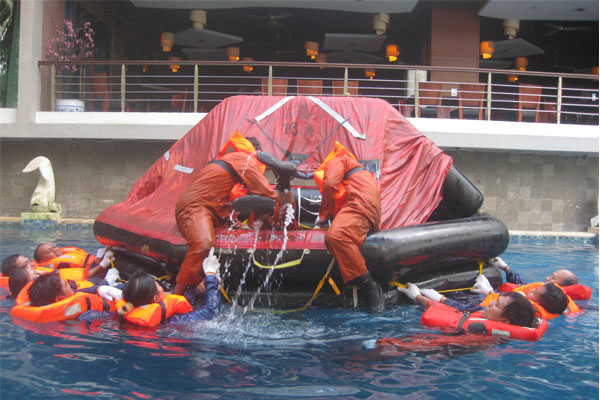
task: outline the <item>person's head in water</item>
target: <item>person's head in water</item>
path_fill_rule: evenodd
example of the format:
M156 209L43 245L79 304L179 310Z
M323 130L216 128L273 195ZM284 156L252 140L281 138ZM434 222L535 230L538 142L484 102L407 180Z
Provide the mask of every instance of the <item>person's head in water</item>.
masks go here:
M155 281L151 275L141 270L137 270L129 279L122 290L123 299L128 303L119 310L119 314L124 315L132 309L143 305L160 302L166 297L163 288Z
M39 307L51 304L74 295L76 287L74 288L71 283L61 277L60 276L58 271L53 271L53 272L41 275L35 279L29 289L29 298L32 306Z
M567 269L559 269L551 274L550 276L546 277L545 282L548 283L554 283L562 287L567 286L574 285L578 283L578 278L574 273Z
M257 138L253 137L244 137L252 144L256 151L262 151L262 147L260 142Z
M553 283L547 283L539 287L528 292L527 297L540 305L549 312L553 314L562 314L567 307L568 303L568 299L565 293L557 286Z
M8 284L11 292L12 296L17 296L26 284L38 277L39 273L36 272L34 268L33 263L28 263L25 267L13 269L9 276Z
M53 259L61 256L62 254L61 250L55 245L51 243L40 243L34 252L33 257L37 262L42 263Z
M482 316L487 319L506 323L519 326L533 327L536 320L535 317L535 310L528 299L520 293L514 292L510 292L506 293L502 293L496 301L492 301L482 312Z
M9 277L11 273L14 269L24 268L29 265L34 268L35 264L30 260L26 257L20 254L14 254L5 258L2 263L1 270L3 276Z

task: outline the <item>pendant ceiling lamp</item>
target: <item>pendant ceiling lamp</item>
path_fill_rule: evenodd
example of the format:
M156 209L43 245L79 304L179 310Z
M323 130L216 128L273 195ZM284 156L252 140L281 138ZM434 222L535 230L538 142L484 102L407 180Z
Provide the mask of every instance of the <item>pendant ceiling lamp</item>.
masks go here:
M315 62L318 63L327 63L327 54L325 53L319 53L316 57ZM320 67L321 70L325 68L324 67Z
M517 82L519 78L518 79L518 75L509 75L508 77L508 81L511 82Z
M389 14L385 13L376 13L378 14L374 14L373 21L373 28L375 31L377 35L381 35L385 34L386 31L389 24Z
M400 55L400 52L397 44L388 44L386 47L386 57L388 58L389 62L394 62L398 60L398 56Z
M480 53L483 59L487 59L491 58L493 53L494 53L494 42L492 41L484 41L480 42Z
M178 57L169 57L169 61L172 61L173 63L174 64L170 64L169 67L170 68L172 72L176 73L180 69L180 65L177 64L178 61L180 61L182 60Z
M240 57L240 51L239 47L228 47L226 51L227 52L228 60L231 61L239 61Z
M193 27L196 29L203 29L206 25L206 11L202 10L191 10L190 13L190 19L193 23Z
M304 45L304 47L306 50L306 55L310 57L311 59L315 59L316 57L319 53L319 44L318 42L310 41L306 41Z
M243 65L243 71L250 73L253 71L253 66L249 65ZM240 61L245 62L249 62L254 61L254 59L250 57L245 57Z
M174 34L170 32L165 32L161 34L161 45L163 52L170 52L174 43Z
M372 80L375 75L375 69L365 69L365 77L367 77Z
M525 71L528 64L528 60L527 57L517 57L515 60L515 64L516 68L520 71Z
M503 21L504 33L507 37L510 41L510 39L514 39L519 31L519 27L520 23L519 19L505 19Z

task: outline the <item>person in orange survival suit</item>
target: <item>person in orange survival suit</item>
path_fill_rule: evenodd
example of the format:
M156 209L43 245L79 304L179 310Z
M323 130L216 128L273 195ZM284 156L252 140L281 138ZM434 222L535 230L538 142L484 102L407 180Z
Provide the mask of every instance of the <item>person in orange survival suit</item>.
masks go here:
M202 264L215 241L215 227L225 226L227 219L232 211L230 200L230 192L237 183L243 183L248 190L254 194L279 200L281 204L294 201L289 199L291 192L280 191L281 197L269 186L269 182L264 176L254 152L261 150L260 142L254 137L244 138L240 136L236 139L240 145L235 147L235 151L223 155L207 165L196 177L179 198L176 204L175 211L177 224L182 234L186 238L188 249L176 279L174 294L183 295L188 286L199 284L203 280L202 271Z
M372 278L367 268L365 260L361 253L360 248L368 233L378 230L381 217L381 201L378 183L373 174L365 170L352 154L340 144L336 142L334 149L319 168L315 172L313 176L322 194L321 204L318 217L315 223L317 227L322 225L333 215L333 220L325 235L325 243L328 250L334 257L339 267L342 278L345 284L356 285L364 290L368 309L372 312L380 312L384 310L384 303L381 288Z

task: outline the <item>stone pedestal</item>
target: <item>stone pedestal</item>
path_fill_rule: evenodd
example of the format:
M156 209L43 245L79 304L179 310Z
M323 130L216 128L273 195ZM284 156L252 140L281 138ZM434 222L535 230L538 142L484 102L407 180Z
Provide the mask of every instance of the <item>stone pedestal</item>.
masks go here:
M57 227L58 221L60 217L60 213L47 213L25 212L21 212L21 221L20 223L22 228L47 229L53 229Z
M28 220L57 221L60 217L60 213L46 213L26 212L22 212L21 215L21 220Z

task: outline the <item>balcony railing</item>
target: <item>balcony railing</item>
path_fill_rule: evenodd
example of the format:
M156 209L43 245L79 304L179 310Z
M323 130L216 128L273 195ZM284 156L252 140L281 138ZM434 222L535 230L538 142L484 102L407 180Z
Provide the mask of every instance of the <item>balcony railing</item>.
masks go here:
M180 61L175 65L168 61L108 61L68 63L79 66L77 74L68 76L61 73L67 63L41 61L41 70L49 69L50 83L50 104L53 111L57 100L74 98L84 101L88 111L152 112L208 112L225 98L236 95L296 95L373 97L384 99L408 117L466 118L487 120L530 121L552 123L598 124L599 105L598 88L598 76L585 74L563 74L525 71L395 65L290 63L286 62L214 62ZM243 67L254 69L244 73Z

